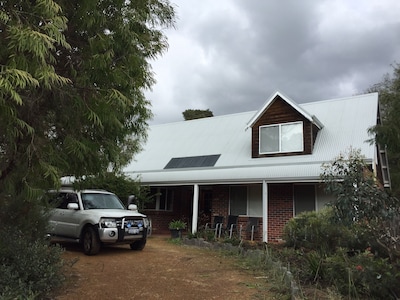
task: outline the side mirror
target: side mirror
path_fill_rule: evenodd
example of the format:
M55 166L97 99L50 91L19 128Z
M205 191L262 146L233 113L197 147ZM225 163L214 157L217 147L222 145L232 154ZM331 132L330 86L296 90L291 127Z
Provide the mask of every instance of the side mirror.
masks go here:
M136 198L135 195L132 195L128 196L128 207L129 205L134 203Z
M138 209L136 204L129 204L128 206L128 210L136 211L137 213Z
M67 209L72 210L78 210L79 208L78 203L68 203L67 208Z

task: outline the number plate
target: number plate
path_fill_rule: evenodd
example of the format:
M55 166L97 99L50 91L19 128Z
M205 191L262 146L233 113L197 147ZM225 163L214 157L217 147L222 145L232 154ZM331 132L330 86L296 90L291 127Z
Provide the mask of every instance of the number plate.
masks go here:
M137 228L128 228L127 230L128 234L139 234L139 229Z

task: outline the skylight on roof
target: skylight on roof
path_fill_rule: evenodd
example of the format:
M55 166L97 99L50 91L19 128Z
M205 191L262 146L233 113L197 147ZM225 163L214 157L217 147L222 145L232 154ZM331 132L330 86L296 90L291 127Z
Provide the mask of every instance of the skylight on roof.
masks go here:
M164 168L164 169L185 168L207 167L211 167L215 165L220 156L220 154L215 154L217 155L210 155L198 156L186 157L172 158Z

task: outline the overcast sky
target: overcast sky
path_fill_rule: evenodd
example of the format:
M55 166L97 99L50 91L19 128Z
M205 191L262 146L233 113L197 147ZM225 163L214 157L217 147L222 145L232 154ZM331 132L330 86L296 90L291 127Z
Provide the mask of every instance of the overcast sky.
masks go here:
M151 101L154 117L150 124L158 124L183 120L182 112L187 109L210 109L216 116L259 109L272 93L279 90L297 103L351 96L363 92L374 83L380 82L386 73L392 73L392 65L400 60L400 0L394 0L200 0L170 0L176 8L177 19L176 28L165 31L169 42L169 49L164 55L151 62L157 83L146 97Z

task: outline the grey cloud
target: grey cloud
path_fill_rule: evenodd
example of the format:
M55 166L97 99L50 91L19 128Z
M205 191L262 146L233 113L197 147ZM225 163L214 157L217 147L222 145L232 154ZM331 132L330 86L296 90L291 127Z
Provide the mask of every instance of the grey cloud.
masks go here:
M157 115L155 122L177 121L182 119L181 112L188 108L208 108L218 115L258 109L275 90L280 90L298 102L312 101L340 97L363 92L371 85L380 81L384 73L391 71L390 64L397 60L400 53L400 22L395 19L388 21L384 20L385 13L390 14L391 8L379 6L375 14L371 2L362 1L364 12L359 9L353 13L353 7L347 7L344 14L337 5L338 11L326 11L334 4L348 5L346 1L267 1L249 0L209 1L179 0L177 30L172 35L170 53L165 57L161 67L170 69L167 80L161 76L157 78L161 87L165 81L168 85L161 94L155 86L153 107ZM171 105L157 109L162 102L170 102ZM181 38L177 44L173 44L177 35ZM376 22L375 17L380 19Z

